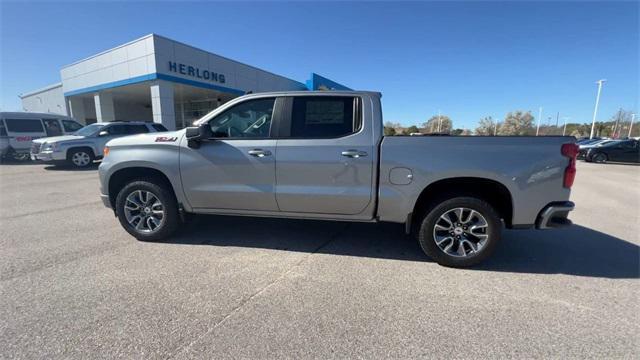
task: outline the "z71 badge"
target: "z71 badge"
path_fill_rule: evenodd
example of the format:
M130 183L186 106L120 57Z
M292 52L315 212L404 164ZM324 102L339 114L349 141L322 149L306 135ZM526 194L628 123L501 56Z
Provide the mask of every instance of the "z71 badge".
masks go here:
M161 137L156 137L155 142L174 142L178 139L177 137L173 137L159 136Z

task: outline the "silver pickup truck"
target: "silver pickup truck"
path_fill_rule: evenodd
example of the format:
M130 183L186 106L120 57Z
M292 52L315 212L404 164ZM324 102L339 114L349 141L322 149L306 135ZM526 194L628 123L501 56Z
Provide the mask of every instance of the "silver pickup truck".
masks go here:
M460 267L473 265L488 257L497 246L503 228L548 228L570 225L567 215L575 205L568 200L575 175L575 158L578 150L573 137L519 137L383 136L383 122L379 92L318 92L289 92L253 94L234 99L200 119L194 126L178 131L116 139L108 142L99 171L102 199L107 207L112 208L125 230L140 240L158 240L169 237L179 226L185 214L240 215L346 221L403 223L407 233L415 234L423 251L441 265Z

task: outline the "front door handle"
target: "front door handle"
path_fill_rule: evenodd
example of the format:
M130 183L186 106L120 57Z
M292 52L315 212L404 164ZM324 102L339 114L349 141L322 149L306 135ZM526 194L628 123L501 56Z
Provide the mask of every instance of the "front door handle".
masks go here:
M270 156L272 153L268 150L257 149L253 149L248 151L248 154L255 157L259 157L261 158L266 156Z
M363 151L359 151L354 149L348 149L350 150L343 151L342 150L341 155L346 157L355 158L364 157L368 155L367 152Z

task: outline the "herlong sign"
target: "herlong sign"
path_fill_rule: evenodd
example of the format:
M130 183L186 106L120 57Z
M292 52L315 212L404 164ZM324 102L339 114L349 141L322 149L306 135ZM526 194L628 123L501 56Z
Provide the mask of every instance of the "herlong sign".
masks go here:
M225 75L223 74L214 72L206 69L204 70L193 66L175 62L169 60L169 71L196 78L221 83L225 83Z

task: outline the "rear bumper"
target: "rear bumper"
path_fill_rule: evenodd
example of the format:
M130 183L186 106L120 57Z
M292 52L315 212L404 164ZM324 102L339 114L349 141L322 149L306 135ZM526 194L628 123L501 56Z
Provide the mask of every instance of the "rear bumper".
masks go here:
M575 205L572 201L565 201L563 202L554 202L547 205L539 214L536 221L536 229L545 229L565 227L573 224L568 218L568 213L574 209Z

